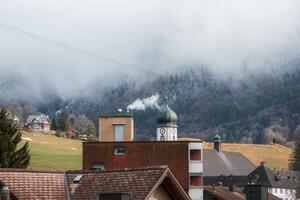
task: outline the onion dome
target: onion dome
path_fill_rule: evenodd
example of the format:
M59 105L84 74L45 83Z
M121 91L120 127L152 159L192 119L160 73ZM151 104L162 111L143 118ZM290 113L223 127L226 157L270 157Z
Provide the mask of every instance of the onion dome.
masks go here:
M165 105L162 109L161 113L157 121L157 122L160 126L162 125L166 126L170 126L177 127L177 115L173 110L172 111L168 105Z

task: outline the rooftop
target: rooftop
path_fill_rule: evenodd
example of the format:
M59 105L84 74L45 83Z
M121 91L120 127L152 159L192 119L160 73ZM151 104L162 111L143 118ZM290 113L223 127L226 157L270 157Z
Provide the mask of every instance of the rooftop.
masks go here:
M133 117L133 114L132 113L120 110L119 110L117 111L116 111L110 114L105 115L103 114L102 114L98 117L103 118L118 117Z
M225 151L217 152L216 150L210 149L204 149L203 152L204 164L203 168L205 169L203 173L204 173L204 177L215 176L247 176L250 172L254 170L256 166L250 161L242 154L237 152L233 152Z
M243 180L239 182L239 185L254 184L259 184L274 188L281 188L294 189L297 184L299 183L300 179L300 173L295 171L284 170L272 169L267 166L263 161L259 166L255 169L245 178Z
M245 195L241 189L239 189L233 192L229 191L226 187L218 186L219 187L207 186L209 187L204 187L204 196L212 196L217 200L246 200L246 196ZM281 200L281 199L275 196L270 193L268 193L268 200Z
M46 199L65 200L68 196L75 200L78 199L98 199L100 193L123 193L130 194L130 199L140 200L149 199L154 193L158 187L162 184L170 190L170 192L180 199L190 199L169 169L165 166L154 166L156 167L136 168L129 168L114 170L93 171L91 170L81 171L83 170L62 172L56 171L47 171L18 169L0 169L0 180L4 185L8 186L10 191L19 199Z

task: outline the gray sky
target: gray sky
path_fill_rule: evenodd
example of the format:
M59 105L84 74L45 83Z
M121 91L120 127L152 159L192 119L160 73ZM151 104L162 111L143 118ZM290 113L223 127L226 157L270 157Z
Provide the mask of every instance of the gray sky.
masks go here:
M195 64L204 65L221 74L227 72L239 74L242 68L246 66L252 71L263 67L276 66L299 57L300 53L300 0L201 0L167 0L163 1L157 0L56 0L2 0L0 4L0 23L16 27L29 32L38 34L57 41L65 43L106 56L162 73L167 69L171 71L179 66L183 66ZM108 63L42 42L0 29L0 75L6 73L19 73L29 79L31 84L38 91L46 87L54 88L58 93L66 96L76 94L78 88L83 88L92 81L96 79L109 82L124 73L124 66ZM134 75L143 71L125 69L127 74Z

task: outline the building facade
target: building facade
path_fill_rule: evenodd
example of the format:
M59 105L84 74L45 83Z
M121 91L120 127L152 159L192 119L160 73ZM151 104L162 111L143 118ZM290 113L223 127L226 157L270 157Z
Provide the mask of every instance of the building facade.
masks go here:
M120 111L112 115L103 115L99 117L99 141L103 142L110 141L132 141L134 136L134 125L133 118L132 114L128 112L124 112L120 110Z

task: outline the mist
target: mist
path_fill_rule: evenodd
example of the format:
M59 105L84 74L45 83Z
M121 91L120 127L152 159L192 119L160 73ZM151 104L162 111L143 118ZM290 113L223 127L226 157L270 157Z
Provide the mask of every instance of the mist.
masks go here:
M47 89L65 97L82 95L81 91L85 90L92 82L97 81L103 86L117 84L127 79L142 79L146 77L182 70L186 67L205 66L221 76L231 75L242 76L245 71L255 71L273 69L277 67L285 67L299 58L300 52L300 0L258 0L248 1L230 0L224 1L214 0L192 1L174 0L159 1L157 0L149 1L133 0L129 1L103 0L79 0L75 1L67 0L14 0L0 2L0 23L18 28L24 31L41 35L52 40L65 43L121 62L110 62L34 39L0 28L0 86L3 81L10 81L9 76L19 77L25 83L21 86L2 94L9 96L9 98L27 95L37 96ZM155 72L150 75L148 70Z

